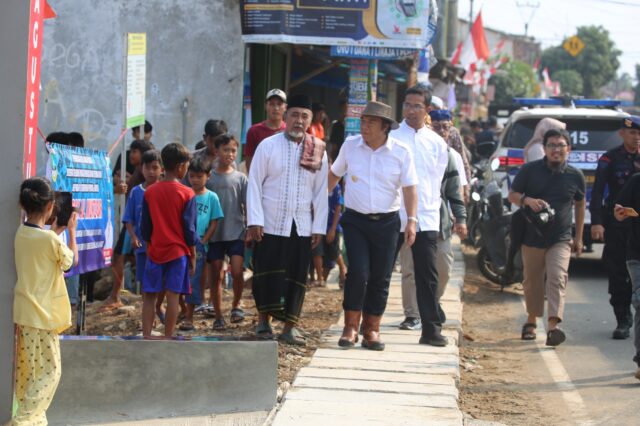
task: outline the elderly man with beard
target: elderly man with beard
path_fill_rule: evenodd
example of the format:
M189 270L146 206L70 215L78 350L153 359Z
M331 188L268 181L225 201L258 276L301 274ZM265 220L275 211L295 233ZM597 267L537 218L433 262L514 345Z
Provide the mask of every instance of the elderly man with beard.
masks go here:
M329 179L329 190L333 189L341 177L346 175L345 204L346 210L341 220L349 264L344 290L343 306L345 313L345 325L338 345L344 349L353 348L358 339L358 326L362 315L363 333L362 348L381 351L385 346L379 335L380 322L386 307L391 276L401 224L399 213L402 193L408 218L405 230L405 240L408 246L412 246L416 235L417 186L418 180L411 151L408 146L390 135L390 131L398 126L392 115L391 107L383 103L372 101L367 104L361 116L361 134L347 138L331 168Z
M285 323L279 338L286 343L305 346L306 340L295 326L299 321L306 289L306 277L311 258L311 249L319 244L326 231L328 212L327 180L328 174L328 163L324 142L305 133L312 120L311 101L307 96L299 95L290 98L285 116L286 130L263 140L256 149L249 175L247 202L248 230L246 236L247 241L255 241L254 258L253 293L259 317L256 333L259 338L271 338L273 334L270 322L271 316ZM316 167L310 167L306 159L309 150L317 156Z
M536 319L544 314L545 294L548 302L548 327L546 345L557 346L566 340L565 332L557 326L563 319L566 286L568 281L568 268L572 250L578 256L582 253L583 229L586 203L585 196L585 180L581 171L569 165L567 161L571 147L571 136L564 130L551 129L544 134L543 143L545 157L524 165L514 179L508 198L513 205L525 208L524 213L528 218L522 245L523 271L524 276L523 283L528 321L523 325L521 335L522 340L536 340ZM572 240L572 210L575 210L575 236Z

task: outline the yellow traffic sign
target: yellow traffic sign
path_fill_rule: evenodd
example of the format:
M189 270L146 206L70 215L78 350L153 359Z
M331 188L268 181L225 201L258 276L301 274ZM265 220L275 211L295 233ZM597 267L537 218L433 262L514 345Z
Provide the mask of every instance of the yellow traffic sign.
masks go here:
M584 49L585 45L583 41L576 35L574 35L566 40L563 44L563 48L572 56L575 57Z

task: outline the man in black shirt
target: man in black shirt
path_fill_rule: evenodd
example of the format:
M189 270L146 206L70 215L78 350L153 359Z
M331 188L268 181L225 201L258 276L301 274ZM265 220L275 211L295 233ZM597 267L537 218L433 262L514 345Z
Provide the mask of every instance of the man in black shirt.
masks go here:
M532 220L526 224L522 248L524 275L523 283L528 319L522 329L522 340L535 340L536 318L543 316L545 293L548 301L548 329L546 345L557 346L565 340L565 333L557 326L563 318L565 290L568 279L568 269L571 252L581 255L585 207L585 180L581 171L567 164L570 147L570 136L566 131L553 129L546 132L543 139L545 158L524 165L515 178L509 194L509 201L517 206L526 207L525 211ZM554 217L545 225L541 225L533 218L546 209L555 211ZM572 208L575 208L575 237L572 241Z
M631 306L631 285L625 262L625 243L630 230L628 222L619 222L613 219L613 204L624 185L638 169L640 138L640 117L632 116L622 120L622 128L619 133L623 140L623 144L606 152L599 159L592 191L590 204L591 220L591 235L593 240L604 240L605 244L602 257L608 276L610 300L617 322L617 326L613 333L613 339L625 339L629 337L632 320ZM605 186L608 190L608 197L604 203Z
M635 174L623 188L618 196L614 210L614 216L619 221L625 221L628 217L629 231L626 248L626 265L631 278L632 288L631 300L635 309L634 328L634 341L636 352L634 359L638 366L635 377L640 380L640 220L637 214L640 210L640 174ZM629 210L629 208L633 209L635 213Z

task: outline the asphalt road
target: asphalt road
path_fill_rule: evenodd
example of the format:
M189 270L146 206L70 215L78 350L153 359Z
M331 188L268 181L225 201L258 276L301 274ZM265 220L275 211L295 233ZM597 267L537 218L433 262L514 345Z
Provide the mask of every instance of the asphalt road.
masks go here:
M636 367L632 359L635 352L632 337L626 340L613 340L610 335L617 324L608 300L607 279L599 261L600 252L585 255L582 259L572 259L565 309L565 321L562 325L567 334L567 341L556 352L570 378L583 400L590 419L596 424L611 425L640 425L640 382L633 377Z

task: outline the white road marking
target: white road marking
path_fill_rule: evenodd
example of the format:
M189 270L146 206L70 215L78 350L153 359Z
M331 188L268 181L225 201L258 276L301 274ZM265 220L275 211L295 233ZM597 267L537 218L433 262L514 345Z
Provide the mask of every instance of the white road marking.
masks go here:
M585 403L558 356L554 348L546 346L546 329L541 318L537 318L537 330L542 331L537 333L536 344L543 359L552 378L561 392L563 398L576 424L586 426L596 424L591 419ZM522 304L525 308L526 313L526 305L524 299L521 299Z

